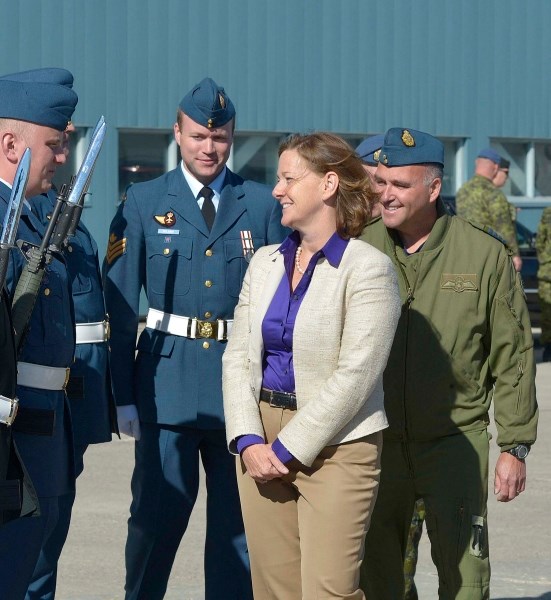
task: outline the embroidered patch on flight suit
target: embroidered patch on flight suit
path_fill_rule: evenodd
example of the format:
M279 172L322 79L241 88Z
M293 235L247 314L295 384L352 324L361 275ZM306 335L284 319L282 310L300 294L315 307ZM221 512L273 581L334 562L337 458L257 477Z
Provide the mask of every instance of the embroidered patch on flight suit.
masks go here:
M477 274L444 274L441 275L441 289L445 289L454 291L460 293L464 291L478 291L478 278Z
M155 215L154 217L155 221L162 225L166 227L172 227L176 223L176 219L174 214L172 211L168 211L165 215Z
M107 263L110 264L117 258L125 253L126 253L126 246L127 238L118 238L115 233L111 233L109 238L106 256Z

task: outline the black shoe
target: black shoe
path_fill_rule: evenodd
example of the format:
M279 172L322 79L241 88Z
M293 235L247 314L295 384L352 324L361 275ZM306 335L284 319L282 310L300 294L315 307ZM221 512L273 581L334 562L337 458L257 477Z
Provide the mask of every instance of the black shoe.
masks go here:
M543 353L542 357L542 361L545 362L551 362L551 344L545 344Z

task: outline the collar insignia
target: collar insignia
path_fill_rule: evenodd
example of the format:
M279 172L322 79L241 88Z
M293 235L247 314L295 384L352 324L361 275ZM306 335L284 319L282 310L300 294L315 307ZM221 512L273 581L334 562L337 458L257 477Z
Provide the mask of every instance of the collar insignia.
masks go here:
M451 290L458 293L465 291L478 291L478 278L477 274L441 274L441 289Z
M175 225L176 221L175 215L172 211L168 211L165 215L155 215L154 217L155 221L162 225L166 227L172 227Z

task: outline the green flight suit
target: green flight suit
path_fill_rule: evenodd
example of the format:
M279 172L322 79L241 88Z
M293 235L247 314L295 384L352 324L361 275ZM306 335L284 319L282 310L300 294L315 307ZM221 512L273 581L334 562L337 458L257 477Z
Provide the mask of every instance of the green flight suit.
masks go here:
M548 207L543 210L540 223L538 228L536 240L536 247L539 264L537 276L538 278L538 292L541 311L541 332L540 343L544 346L551 345L551 207Z
M415 500L423 497L432 557L439 573L439 598L472 600L489 597L489 567L486 517L489 440L487 429L492 392L498 444L503 451L522 443L535 442L538 411L535 394L535 366L530 323L522 286L505 245L486 232L459 218L448 214L439 199L438 218L424 246L416 253L407 257L396 232L386 229L381 219L367 226L361 237L390 256L397 270L403 309L384 377L385 407L390 426L384 433L381 477L378 496L366 542L361 584L368 600L395 600L404 596L404 558Z
M498 188L488 179L480 175L474 175L471 179L464 183L456 195L456 207L457 215L467 220L490 228L501 236L515 255L519 254L518 244L516 234L515 220L512 215L514 211L502 191Z

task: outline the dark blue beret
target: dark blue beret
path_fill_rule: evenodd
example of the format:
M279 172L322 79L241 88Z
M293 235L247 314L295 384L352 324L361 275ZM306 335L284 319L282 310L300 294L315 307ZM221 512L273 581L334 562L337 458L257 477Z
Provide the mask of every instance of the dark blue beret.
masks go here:
M47 79L43 71L52 71L44 69L37 80L30 79L30 75L22 74L13 74L0 78L0 117L26 121L64 131L74 112L78 99L77 94L71 89L68 83L60 84ZM68 81L65 73L63 79ZM19 75L23 76L22 80L18 79Z
M230 121L235 115L235 109L232 102L225 92L223 88L217 85L212 79L207 77L192 88L181 101L179 106L182 111L193 120L199 124L209 128L221 127Z
M487 148L483 149L478 153L477 158L485 158L490 160L496 164L499 165L499 164L501 160L501 156L492 148Z
M444 165L444 146L438 139L429 134L411 129L399 128L391 128L386 132L383 145L379 157L379 162L389 167L429 163L436 163Z
M16 73L9 74L1 77L1 79L8 79L13 81L34 82L38 82L64 85L72 90L74 78L71 72L63 68L52 67L50 68L44 68L34 69Z
M356 147L356 152L363 162L371 166L377 166L379 154L377 151L381 149L384 141L384 134L378 134L365 139Z

